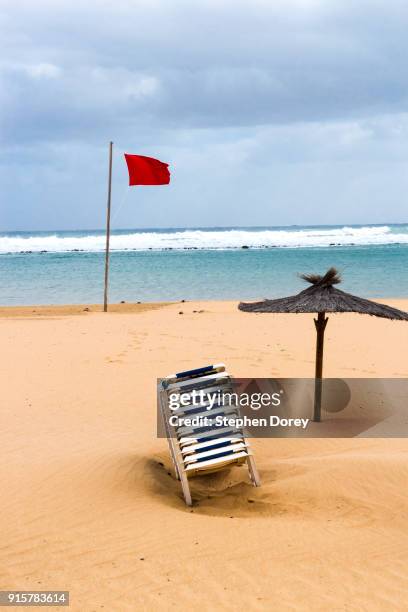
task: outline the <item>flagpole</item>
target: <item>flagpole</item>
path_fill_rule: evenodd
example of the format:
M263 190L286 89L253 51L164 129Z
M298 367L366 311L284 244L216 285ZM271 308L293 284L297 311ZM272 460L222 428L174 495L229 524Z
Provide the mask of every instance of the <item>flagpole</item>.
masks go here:
M113 144L112 140L109 144L109 163L108 186L107 213L106 230L106 241L105 264L105 269L104 292L104 312L108 312L108 289L109 267L109 255L110 233L111 200L112 176L112 162Z

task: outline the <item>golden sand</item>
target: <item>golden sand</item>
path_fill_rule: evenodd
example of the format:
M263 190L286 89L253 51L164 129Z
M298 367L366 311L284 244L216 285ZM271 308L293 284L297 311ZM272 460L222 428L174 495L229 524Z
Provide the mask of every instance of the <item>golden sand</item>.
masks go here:
M93 306L1 308L0 315L2 537L0 545L1 589L62 589L71 591L71 610L164 610L180 608L207 610L406 610L408 599L408 441L403 439L316 439L254 440L252 444L263 485L258 490L250 486L245 467L191 480L194 508L185 507L178 482L173 478L166 440L156 438L156 378L183 369L223 361L235 376L313 376L315 331L311 315L256 315L239 312L233 302L191 302L165 305L120 305L110 313L94 312ZM408 377L408 324L350 314L331 316L326 331L325 375L343 377ZM408 300L389 300L393 305L408 310Z

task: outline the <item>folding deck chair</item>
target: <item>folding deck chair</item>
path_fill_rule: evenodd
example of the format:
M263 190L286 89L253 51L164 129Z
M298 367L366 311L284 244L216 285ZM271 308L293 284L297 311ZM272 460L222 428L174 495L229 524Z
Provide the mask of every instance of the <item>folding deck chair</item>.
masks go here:
M177 478L181 483L186 504L191 507L192 501L188 478L195 475L208 473L220 470L232 464L240 465L246 462L251 480L254 486L260 486L260 480L250 448L244 437L242 429L234 424L225 426L217 426L214 419L218 415L233 418L239 416L238 406L234 405L225 405L221 402L215 402L210 410L208 401L198 404L193 402L193 391L204 391L204 396L220 393L234 393L231 376L227 373L223 364L217 364L171 375L161 380L158 386L158 401ZM207 417L211 424L203 427L186 426L182 424L177 426L170 425L170 418L173 414L179 417ZM182 394L186 404L176 408L171 408L170 396L178 398Z

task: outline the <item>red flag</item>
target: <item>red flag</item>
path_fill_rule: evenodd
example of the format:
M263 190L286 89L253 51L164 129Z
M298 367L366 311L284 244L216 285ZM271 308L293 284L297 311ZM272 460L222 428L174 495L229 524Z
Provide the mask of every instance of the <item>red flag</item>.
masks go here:
M140 155L125 154L124 155L128 167L129 177L129 186L138 185L154 185L169 184L170 180L170 173L168 169L168 164L160 161L154 158Z

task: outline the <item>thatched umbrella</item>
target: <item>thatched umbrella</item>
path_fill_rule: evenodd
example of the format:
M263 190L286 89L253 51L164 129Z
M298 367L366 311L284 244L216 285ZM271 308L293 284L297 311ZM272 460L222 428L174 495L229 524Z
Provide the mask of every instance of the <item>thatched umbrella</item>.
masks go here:
M317 313L318 317L314 320L317 334L316 351L314 411L314 421L320 421L321 411L323 356L324 334L328 319L325 313L355 312L395 320L408 320L408 313L386 305L381 304L346 293L333 286L341 282L341 277L335 268L330 268L323 276L308 273L300 276L312 285L294 296L252 303L240 303L238 307L241 311L260 313Z

